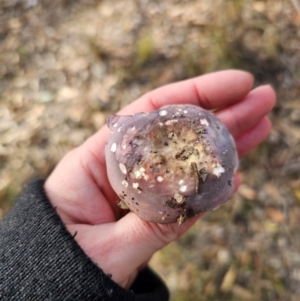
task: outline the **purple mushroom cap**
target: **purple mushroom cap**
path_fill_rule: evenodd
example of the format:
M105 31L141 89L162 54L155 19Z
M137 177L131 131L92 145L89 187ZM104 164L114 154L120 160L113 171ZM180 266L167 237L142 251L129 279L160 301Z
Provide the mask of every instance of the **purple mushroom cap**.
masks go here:
M122 201L133 212L146 221L161 223L173 223L177 221L181 225L186 219L198 214L215 208L227 201L234 191L234 176L238 166L238 158L234 141L224 124L212 113L199 107L191 105L170 105L148 113L140 113L130 116L123 116L113 115L108 118L107 124L111 132L105 151L108 177L111 185Z

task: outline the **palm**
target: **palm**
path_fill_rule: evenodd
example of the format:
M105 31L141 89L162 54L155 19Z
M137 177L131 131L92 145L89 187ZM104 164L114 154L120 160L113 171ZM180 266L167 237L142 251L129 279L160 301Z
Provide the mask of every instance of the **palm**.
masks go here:
M131 213L121 218L123 212L117 205L118 198L112 189L107 178L104 151L109 132L108 127L104 127L83 144L83 145L69 153L60 163L46 182L45 188L50 200L57 210L70 232L78 232L76 239L87 254L106 271L113 274L113 279L124 287L128 287L141 265L157 250L176 238L183 233L195 222L196 218L190 220L180 228L176 225L161 225L144 222ZM157 89L147 94L122 110L119 114L131 114L142 111L147 112L168 104L185 103L199 105L207 109L216 109L216 114L225 124L235 139L239 155L242 156L258 145L268 134L270 130L270 123L266 115L274 105L275 97L273 90L269 87L261 87L250 92L252 84L252 78L246 73L235 71L225 71L208 75ZM122 254L121 258L114 256L124 246L127 251ZM128 243L132 244L132 248L127 248ZM123 267L122 272L119 267Z

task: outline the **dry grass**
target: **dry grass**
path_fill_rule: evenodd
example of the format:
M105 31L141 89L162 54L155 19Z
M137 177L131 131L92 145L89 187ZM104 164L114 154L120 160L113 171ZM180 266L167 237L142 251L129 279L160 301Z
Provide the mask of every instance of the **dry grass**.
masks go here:
M0 5L0 216L6 214L24 183L34 176L46 176L64 153L81 143L104 123L106 116L153 88L163 84L212 71L228 68L239 68L251 71L255 75L256 84L271 83L278 93L278 103L272 114L273 130L267 142L240 162L244 184L232 200L220 209L207 215L186 235L154 256L151 264L164 278L172 293L172 300L299 300L300 289L300 239L298 234L300 215L299 141L300 109L300 43L298 31L300 18L293 1L273 0L266 1L220 0L215 1L203 0L132 1L92 0L70 1L22 0L4 1Z

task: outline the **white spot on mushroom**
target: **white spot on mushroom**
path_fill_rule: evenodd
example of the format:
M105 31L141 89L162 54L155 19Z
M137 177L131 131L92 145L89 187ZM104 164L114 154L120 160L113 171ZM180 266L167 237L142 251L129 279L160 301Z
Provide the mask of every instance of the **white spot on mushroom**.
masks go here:
M178 120L177 119L173 119L172 120L168 120L165 122L165 126L166 124L167 126L178 122Z
M185 182L184 181L182 178L181 180L179 180L178 184L181 185Z
M209 126L209 124L207 120L205 119L201 119L200 122L202 125Z
M217 176L218 178L223 172L224 174L225 170L218 162L217 164L214 168L213 170L213 174Z
M181 185L179 189L181 192L185 192L187 189L187 185L183 185L182 186Z
M145 173L145 169L146 168L143 167L139 168L140 169L134 171L135 178L137 179L141 179L143 177L145 181L146 179L146 182L149 178L150 177L146 174Z
M120 132L121 131L121 127L119 127L117 131Z
M139 183L133 183L132 186L134 189L138 189L139 185Z
M163 212L161 211L159 211L159 214L163 214Z
M118 123L116 123L112 126L116 128L118 125Z
M140 145L144 142L140 139L135 138L133 141L133 143L137 145Z
M121 183L123 186L128 187L128 182L125 180L124 179Z
M181 195L177 193L175 193L174 196L174 198L178 204L179 204L183 203L184 199L185 198Z
M138 170L134 172L136 179L140 179L142 176L141 172Z
M160 110L159 113L160 116L166 116L168 114L167 110Z
M133 127L129 130L134 131L135 129L135 127Z
M163 177L159 176L158 175L157 180L158 182L162 182L164 180Z
M121 171L123 174L127 174L127 170L125 165L121 163L119 163L119 167Z
M125 148L127 147L125 143L122 147L123 149L127 149Z
M186 110L184 110L183 113L186 114L189 112Z
M117 144L115 143L114 142L111 146L111 152L115 153L113 152L115 152L117 148Z

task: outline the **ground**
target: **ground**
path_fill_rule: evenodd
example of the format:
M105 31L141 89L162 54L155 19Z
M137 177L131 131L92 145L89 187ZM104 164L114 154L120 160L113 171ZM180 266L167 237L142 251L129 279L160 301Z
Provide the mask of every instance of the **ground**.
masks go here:
M82 142L103 125L107 116L151 89L167 83L221 69L238 68L252 72L256 80L255 85L270 83L277 92L278 102L271 115L273 126L272 132L266 142L241 161L240 170L243 176L243 184L230 201L219 209L204 216L185 236L156 254L150 264L163 277L171 291L172 301L187 300L300 300L300 240L299 236L300 216L300 147L300 58L300 7L297 0L271 0L267 1L241 0L210 0L161 1L91 0L1 0L0 8L0 217L6 214L26 181L35 176L46 176L65 153Z

